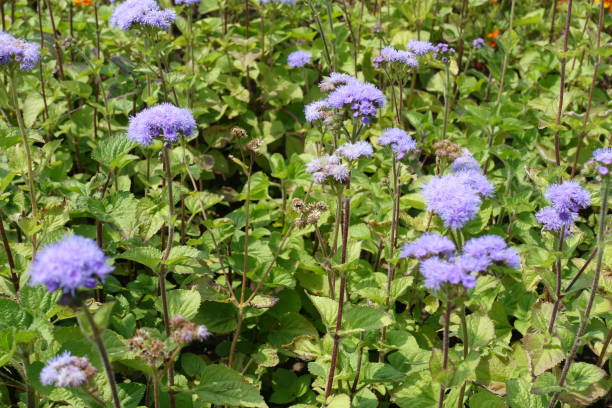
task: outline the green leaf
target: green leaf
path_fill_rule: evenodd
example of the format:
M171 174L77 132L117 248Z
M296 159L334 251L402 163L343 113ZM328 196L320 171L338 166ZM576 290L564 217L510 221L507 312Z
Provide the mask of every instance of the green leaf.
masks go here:
M92 151L92 158L98 162L110 168L120 168L127 164L123 159L137 144L122 134L116 134L100 142ZM131 157L137 158L135 155ZM119 166L119 164L123 164L123 166Z
M146 385L134 382L128 383L118 383L118 389L119 397L121 401L121 406L124 408L134 408L138 406L143 397L146 390Z
M582 362L575 362L570 367L566 380L565 386L571 391L575 391L579 392L587 389L592 385L598 382L606 376L606 372L600 368L594 365Z
M337 316L338 310L338 302L327 297L323 297L311 295L309 295L310 298L320 315L323 323L327 327L328 331L335 327L336 323Z
M24 311L17 302L4 298L0 298L0 329L9 328L13 327L19 329L27 329L29 326L32 320L31 316Z
M472 314L472 315L467 316L468 336L468 343L471 350L479 349L489 344L495 337L495 330L493 321L488 316ZM460 336L463 341L463 336L461 331Z
M200 293L194 290L175 289L167 292L168 312L170 318L177 315L181 315L188 320L193 319L198 313L201 301ZM156 308L161 312L162 308L161 299L156 299Z
M532 385L529 377L523 377L509 380L506 387L507 391L507 395L506 399L509 406L512 407L547 408L546 399L543 397L532 393Z
M15 328L6 328L0 331L0 368L10 362L16 350Z
M171 249L168 259L165 263L170 265L184 262L186 260L199 258L200 253L197 249L189 246L176 246Z
M268 342L274 346L279 347L286 346L293 343L296 338L318 338L318 333L316 329L309 320L302 315L294 312L289 312L278 317L278 329L272 332L268 336Z
M328 408L350 408L351 406L351 401L350 397L346 394L336 394L332 396L327 405Z
M355 332L377 330L387 326L393 323L393 319L384 311L370 306L354 306L347 304L344 312L342 328L340 332L342 334L347 334Z
M241 375L237 372L227 367L218 365L209 365L203 371L200 380L200 385L189 391L194 393L201 402L217 405L225 405L245 407L267 407L267 406L257 387L250 383Z
M124 259L133 261L144 265L153 270L155 270L161 261L162 253L159 249L151 247L138 247L127 251L117 256L116 255L116 259Z
M533 375L538 376L558 364L564 359L565 355L561 347L559 339L546 334L534 333L529 333L523 339L523 345L528 354L530 360L530 364Z
M536 378L535 382L533 384L533 388L532 392L536 394L548 394L563 391L564 388L557 385L558 383L556 376L548 372L546 372Z

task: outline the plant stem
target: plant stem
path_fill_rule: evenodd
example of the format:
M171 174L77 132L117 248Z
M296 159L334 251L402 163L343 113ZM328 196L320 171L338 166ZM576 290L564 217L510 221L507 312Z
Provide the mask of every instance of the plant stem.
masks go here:
M569 354L565 361L558 383L558 387L563 387L571 365L579 347L583 336L589 323L591 312L599 285L602 267L603 256L605 249L606 242L607 224L606 222L608 207L609 185L610 177L608 174L602 182L601 205L600 209L597 242L597 256L595 272L588 302L585 311L584 317L583 317ZM559 397L559 393L555 391L548 407L553 408L556 404Z
M460 314L462 330L463 338L463 359L466 360L469 353L469 348L468 331L466 315L466 309L464 305ZM464 408L464 398L467 382L464 382L461 387L459 396L458 401L457 408Z
M549 33L549 44L552 44L554 35L554 27L556 19L557 11L557 4L558 4L556 0L552 0L551 2L552 6L551 19Z
M563 55L560 61L560 88L559 101L555 124L557 125L557 127L561 125L561 119L563 111L564 93L565 87L567 58L566 54L568 50L568 43L572 13L572 4L573 0L567 0L567 12L565 24L563 43ZM555 161L557 166L560 166L560 151L559 130L558 127L555 131L554 139L555 149Z
M449 111L450 105L450 69L447 63L445 66L445 78L444 103L443 125L442 134L442 140L446 139L447 128Z
M608 332L606 338L603 343L602 348L602 349L598 358L597 366L602 368L606 359L607 350L611 341L612 341L612 327Z
M338 306L336 324L333 339L333 345L331 357L330 368L325 390L324 399L324 403L326 403L329 396L331 395L337 362L340 342L341 338L339 333L342 327L342 321L346 289L347 279L346 271L343 271L340 278L340 284L338 300ZM350 196L346 195L344 198L344 204L342 230L342 245L341 260L342 264L346 264L349 229L350 215ZM350 180L346 187L350 189Z
M114 375L108 356L107 352L103 343L100 331L94 319L87 306L83 304L83 311L91 327L94 341L98 349L104 367L111 391L113 402L115 408L121 408L121 404Z
M0 219L0 234L7 259L9 267L9 271L11 276L11 280L15 291L17 294L19 291L19 278L15 272L15 266L13 257L9 242L6 233L2 219Z
M446 369L448 365L449 341L449 335L450 317L452 309L452 304L447 300L446 308L444 314L443 344L443 355L442 368ZM443 408L446 390L445 385L441 384L440 387L439 399L438 404L438 408Z
M325 0L329 25L330 29L330 33L333 37L332 40L333 64L332 66L334 71L336 70L337 60L336 41L336 37L334 28L333 23L332 4L332 0Z
M358 351L356 366L356 371L354 380L351 389L351 394L355 394L356 392L359 381L362 366L363 352L363 342L365 337L363 332L364 331L360 332L360 343L358 347Z
M166 175L166 185L168 196L168 225L167 242L161 260L159 276L159 287L162 304L163 319L165 332L166 336L170 336L170 322L165 281L167 272L167 268L165 262L168 258L172 248L174 231L174 203L172 185L172 175L168 148L164 147L162 151L163 161L163 165ZM171 388L174 384L174 370L172 365L168 366L168 384ZM174 391L170 389L169 392L170 406L173 408L177 405L174 396Z
M561 304L562 298L562 287L561 289L562 282L561 280L562 276L562 271L561 260L563 248L565 237L565 231L566 229L564 225L561 230L559 235L558 250L559 254L557 256L555 264L556 285L555 292L555 301L551 315L551 319L549 324L548 331L551 335L553 333L555 325L558 312Z
M324 48L324 53L328 67L331 72L335 71L335 67L334 67L329 49L327 38L317 11L310 0L308 2L309 7L310 7L318 27L322 40Z
M48 107L46 96L45 77L43 73L43 68L42 57L39 60L39 79L41 86L41 94L43 99L44 109L44 119L48 120L49 116ZM42 50L44 46L44 41L42 19L42 5L41 0L37 0L36 7L37 9L38 23L40 39L40 49Z

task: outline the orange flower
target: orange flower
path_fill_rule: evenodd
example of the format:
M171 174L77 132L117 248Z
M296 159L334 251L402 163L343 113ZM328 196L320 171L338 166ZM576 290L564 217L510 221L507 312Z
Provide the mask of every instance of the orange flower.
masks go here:
M93 0L73 0L72 3L73 6L81 6L79 5L88 6L92 6L93 4Z
M612 0L604 0L604 9L608 9L609 12L612 13ZM601 0L595 0L598 4Z
M488 46L490 46L494 48L498 45L497 44L495 40L500 34L501 33L500 29L496 28L486 35L486 39L487 38L490 40L486 42L490 45Z

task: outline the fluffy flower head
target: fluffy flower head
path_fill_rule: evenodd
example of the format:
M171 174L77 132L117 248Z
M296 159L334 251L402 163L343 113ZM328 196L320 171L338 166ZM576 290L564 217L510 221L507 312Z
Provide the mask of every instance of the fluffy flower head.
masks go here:
M60 289L67 294L72 294L81 287L94 288L98 279L103 282L108 274L112 272L113 268L107 264L107 258L94 240L76 235L68 235L56 243L43 247L36 255L30 267L30 281L32 285L44 284L50 292Z
M340 158L335 155L318 157L310 161L307 166L306 171L312 174L313 181L318 184L331 183L335 182L342 183L347 183L350 173L350 172L347 166L341 163Z
M440 177L434 177L423 187L422 194L424 196L428 210L436 213L444 221L444 225L448 228L457 229L462 228L465 224L476 216L481 203L481 199L476 191L464 182L463 178L454 174L450 174Z
M580 186L578 182L574 181L566 181L562 183L549 186L545 194L545 196L550 202L553 208L559 212L577 212L581 208L587 208L590 204L590 194Z
M287 62L289 67L293 68L297 67L301 67L305 65L310 62L311 58L311 54L305 51L300 51L299 50L289 54Z
M578 214L573 212L557 212L551 205L542 209L536 213L536 218L542 225L544 229L559 232L564 226L567 234L569 230L574 224L575 220L578 218Z
M412 137L407 134L404 130L397 128L390 128L385 130L383 135L378 139L378 143L383 146L390 146L395 153L397 154L397 158L401 160L407 153L416 149L416 143Z
M360 118L365 125L369 124L375 118L378 108L384 107L385 101L385 96L380 90L370 83L363 83L355 79L340 86L330 93L327 99L328 104L333 107L338 109L347 108L352 112L352 116L356 118Z
M424 260L420 265L420 273L425 277L424 286L427 288L436 291L444 284L462 285L467 289L472 289L475 285L476 279L473 275L464 272L462 268L454 262L435 257Z
M373 59L374 66L378 68L380 64L389 63L396 63L404 65L411 68L418 67L419 64L415 54L408 51L398 50L391 46L387 46L381 50L381 54L377 57Z
M451 240L437 233L426 233L414 241L404 245L399 256L405 258L407 257L412 258L423 259L435 256L441 256L448 258L455 254L455 246Z
M603 176L608 175L612 166L612 148L608 147L596 149L593 153L591 161L596 163L598 172Z
M432 43L428 41L410 40L407 45L407 49L418 56L422 56L434 51L434 47Z
M452 172L470 171L476 171L480 172L481 170L480 164L476 161L468 150L464 150L463 154L452 162L451 167Z
M73 356L67 351L47 361L47 365L42 370L40 374L40 380L43 385L52 385L58 387L78 387L89 381L89 379L96 375L97 371L90 363L86 357L79 357Z
M496 235L486 235L481 237L469 239L462 248L463 253L457 262L466 272L483 272L493 265L503 265L517 269L520 265L520 256L516 250L508 247L505 241L500 237Z
M19 63L20 68L24 71L31 71L38 61L40 57L40 53L38 44L22 40L14 37L6 32L0 31L0 65L7 65L13 62Z
M482 48L484 46L485 40L482 38L477 38L473 40L472 43L473 48L477 49L477 50Z
M128 0L116 6L110 19L111 24L123 30L127 30L135 26L143 26L154 27L162 29L168 29L176 18L176 14L174 10L170 9L161 10L156 0Z
M149 146L155 137L162 136L166 142L176 142L179 136L190 136L196 128L196 123L192 115L190 110L179 108L169 103L163 103L156 106L144 109L135 116L130 118L127 136L132 140L144 146Z
M359 159L361 157L369 157L373 155L373 150L371 144L366 141L361 141L354 143L346 143L342 145L336 150L335 155L343 157L351 161Z
M311 103L305 106L304 111L305 117L308 122L312 122L325 119L331 115L330 108L326 100L320 100Z
M460 182L469 187L479 195L484 198L489 198L493 195L494 187L489 181L481 172L472 170L462 171L455 173L456 179Z

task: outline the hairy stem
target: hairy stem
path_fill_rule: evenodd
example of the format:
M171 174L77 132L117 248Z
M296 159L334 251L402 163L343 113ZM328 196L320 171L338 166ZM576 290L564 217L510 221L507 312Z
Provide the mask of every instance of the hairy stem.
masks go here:
M11 280L15 291L17 294L19 291L19 278L15 271L15 265L10 246L6 233L2 219L0 219L0 234L7 259L9 267L9 271L11 276Z
M562 281L562 264L561 266L563 246L565 238L565 226L563 226L561 230L559 235L558 250L559 254L557 256L554 269L555 269L556 282L555 295L555 301L551 315L551 318L549 324L548 331L551 335L553 333L559 309L561 304L562 298L562 287L561 289Z
M463 338L463 360L467 359L469 352L468 329L466 315L466 310L464 305L460 314L462 330ZM468 382L464 382L461 387L459 396L458 401L457 408L464 408L464 400L465 390Z
M444 314L443 342L443 352L442 368L446 369L448 365L449 343L449 335L450 317L452 310L452 304L447 299L447 302ZM438 408L443 408L444 404L445 395L446 389L445 385L441 384L440 389L438 405Z

